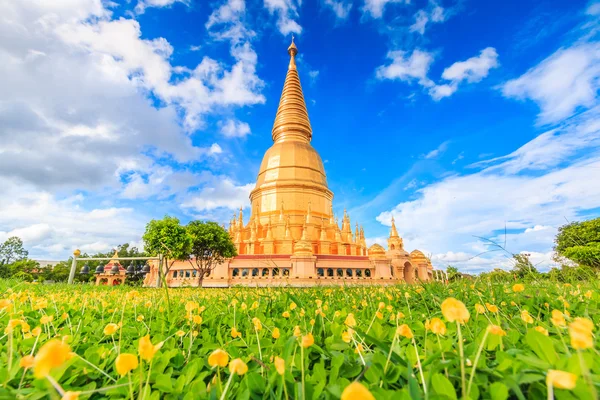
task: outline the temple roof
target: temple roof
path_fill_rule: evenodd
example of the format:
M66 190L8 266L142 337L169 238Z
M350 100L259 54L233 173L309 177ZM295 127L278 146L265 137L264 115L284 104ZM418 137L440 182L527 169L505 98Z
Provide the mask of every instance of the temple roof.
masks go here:
M293 140L310 142L312 135L312 131L304 98L295 61L295 57L298 51L292 37L292 42L288 49L290 57L290 61L272 132L273 141Z

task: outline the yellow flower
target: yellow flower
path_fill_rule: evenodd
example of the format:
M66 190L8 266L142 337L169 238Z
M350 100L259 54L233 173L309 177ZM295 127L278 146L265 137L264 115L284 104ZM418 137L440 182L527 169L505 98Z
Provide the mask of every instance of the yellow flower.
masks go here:
M285 318L289 318L290 316L289 312L287 311L286 311L282 313L282 316Z
M5 333L7 334L11 332L16 328L20 326L24 323L24 321L19 319L10 319L6 328L5 329Z
M341 400L375 400L375 397L371 393L365 386L358 382L353 382L344 389L341 396Z
M242 360L238 358L233 360L229 363L229 369L232 374L234 373L240 375L240 376L245 374L248 370L247 364Z
M104 334L108 336L108 335L112 335L116 333L118 331L119 327L117 324L113 323L109 323L105 326L104 330Z
M441 319L436 317L437 318L432 318L432 320L431 321L427 321L425 325L426 329L430 330L432 333L440 335L444 335L446 332L446 327L444 323Z
M231 334L232 338L241 337L241 332L237 331L238 330L234 327L232 327L231 332Z
M514 285L513 286L512 288L513 292L521 292L525 290L525 288L523 284L518 283Z
M570 390L575 388L577 379L576 375L568 372L557 370L549 370L547 374L546 382L548 386L552 386L556 388Z
M532 317L527 310L523 310L521 313L521 318L524 322L528 324L532 324L534 321Z
M349 313L346 318L344 324L350 327L352 327L356 326L356 321L353 314L351 313Z
M591 290L589 290L583 295L587 298L590 299L592 298L592 294L593 294Z
M302 347L307 348L313 345L314 343L314 338L311 332L307 334L308 335L302 336L302 340L301 343Z
M315 301L315 302L318 308L321 308L322 304L322 300L318 299L316 300Z
M460 323L464 323L468 321L470 316L470 313L462 302L456 299L452 298L448 298L443 301L441 305L442 313L446 319L450 322L456 321Z
M347 343L350 343L352 339L352 334L348 331L346 331L342 333L342 340Z
M549 334L548 330L541 326L536 326L538 327L533 328L537 331L545 335L545 336L549 336Z
M34 366L35 360L33 356L31 355L27 355L23 357L22 357L19 364L20 364L20 367L27 369L31 368Z
M280 336L280 332L279 328L275 327L272 332L272 336L274 339L278 339Z
M593 338L592 333L594 326L592 321L588 319L584 318L575 318L575 320L569 324L569 332L571 340L571 344L573 348L578 349L585 349L593 347Z
M141 315L138 315L136 319L140 322L144 320L144 316L140 314Z
M52 316L45 315L40 318L40 323L43 325L50 323L53 319L53 316Z
M361 343L357 343L356 348L354 352L357 354L359 354L363 353L363 349L364 349Z
M194 315L192 318L194 323L197 324L201 324L203 320L203 318L199 315Z
M297 305L293 302L289 305L289 309L292 311L297 308Z
M309 322L310 325L313 326L314 326L315 322L316 322L315 319L311 319Z
M184 331L180 330L179 329L176 333L176 336L181 337L185 336L186 333Z
M383 314L381 312L377 311L376 314L376 318L381 319L379 320L383 319Z
M299 326L295 326L294 329L293 335L296 337L300 337L301 335L301 331Z
M189 313L197 308L198 308L198 303L197 303L193 301L188 301L185 306L185 310Z
M486 303L486 307L490 312L494 313L498 313L498 307L492 304L488 303Z
M381 302L379 302L378 307L379 311L380 310L385 308L385 303Z
M486 312L485 307L479 303L475 305L476 312L479 314L482 314Z
M259 307L259 303L256 301L251 305L250 310L258 309L257 308Z
M489 333L490 333L497 336L504 336L508 335L506 333L500 326L496 325L489 325L487 329L488 329Z
M565 320L564 315L561 311L557 310L553 310L551 314L552 316L551 321L554 325L559 327L563 327L567 324Z
M37 328L33 328L33 330L31 332L34 337L38 337L41 333L42 332L41 327L35 327Z
M256 330L259 331L262 329L262 324L260 320L261 319L255 318L252 319L253 324Z
M242 310L246 310L247 308L247 306L245 302L242 302L241 306L240 306Z
M66 391L61 398L61 400L78 400L79 398L80 392L78 391L74 392L72 391Z
M281 375L284 375L285 371L285 363L284 359L283 359L278 356L276 356L274 360L274 363L277 373Z
M66 361L71 358L71 350L69 345L57 339L52 339L44 344L40 349L34 360L34 375L38 378L46 377L50 373L51 369L61 366Z
M396 332L397 332L398 335L403 336L410 339L411 338L414 336L411 329L410 328L407 324L403 324L398 327Z
M138 366L138 358L133 354L126 353L122 353L117 356L115 361L115 365L118 375L124 376L130 372L130 371L135 370Z
M229 357L227 353L223 350L219 349L217 349L210 354L208 358L208 362L211 367L219 366L220 367L226 367L228 363L229 359Z
M157 351L162 347L162 343L156 344L158 345L153 345L150 339L149 334L139 339L138 351L140 356L143 360L150 361L154 356Z

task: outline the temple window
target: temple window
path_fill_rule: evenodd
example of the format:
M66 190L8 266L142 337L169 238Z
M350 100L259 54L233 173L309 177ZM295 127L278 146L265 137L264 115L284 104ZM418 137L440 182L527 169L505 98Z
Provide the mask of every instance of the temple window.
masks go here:
M356 274L357 277L362 277L362 271L361 269L357 269L355 274Z
M192 272L192 277L195 277L193 278L197 277L197 271L195 270L193 271Z
M327 271L327 276L329 277L333 277L334 275L333 269L332 268L328 268Z
M188 278L190 277L190 271L185 271L185 277Z
M173 271L173 278L177 278L177 271Z
M343 270L340 268L338 268L337 271L337 276L339 277L343 277Z
M185 271L181 270L179 272L179 277L182 278L183 278L184 274L184 272Z
M273 268L273 276L276 277L274 276L279 276L280 270L279 272L279 268Z
M283 271L283 276L289 276L290 274L290 270L286 268L284 268Z
M317 275L320 276L324 276L324 272L323 268L318 268L317 271Z
M247 277L248 275L248 269L244 268L243 270L242 268L242 277Z
M365 272L365 277L371 277L371 271L370 269L366 269Z
M347 269L346 272L346 276L351 277L352 277L353 273L352 274L352 269Z
M390 246L390 250L395 250L395 246L393 244L391 245Z
M238 268L234 268L232 272L232 276L235 277L239 275L239 270Z
M268 276L269 276L269 270L266 268L265 267L262 271L262 275L263 277Z
M254 268L252 271L252 276L255 277L253 276L257 276L259 275L259 271L258 268Z

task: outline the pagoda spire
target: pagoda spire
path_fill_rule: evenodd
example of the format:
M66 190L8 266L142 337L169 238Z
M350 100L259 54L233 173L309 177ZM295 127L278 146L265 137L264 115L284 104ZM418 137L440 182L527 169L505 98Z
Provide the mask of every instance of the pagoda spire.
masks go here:
M399 237L395 224L395 221L393 215L391 221L391 226L390 237Z
M312 137L312 131L304 98L296 66L295 57L298 52L292 36L292 42L288 49L288 53L290 56L290 61L272 132L272 138L274 142L287 141L291 140L298 141L310 142Z

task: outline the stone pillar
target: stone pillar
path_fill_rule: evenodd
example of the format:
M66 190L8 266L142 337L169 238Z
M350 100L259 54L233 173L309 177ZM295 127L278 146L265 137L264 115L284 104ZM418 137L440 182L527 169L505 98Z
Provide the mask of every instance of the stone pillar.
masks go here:
M293 265L292 277L304 278L305 279L310 278L308 277L316 278L316 272L315 267L316 257L314 256L295 255L290 257Z
M390 261L386 258L376 258L371 260L375 267L375 271L374 278L384 278L389 279L392 277L391 270Z
M416 270L416 275L420 281L428 281L429 277L427 271L427 264L425 263L421 263L415 266Z

